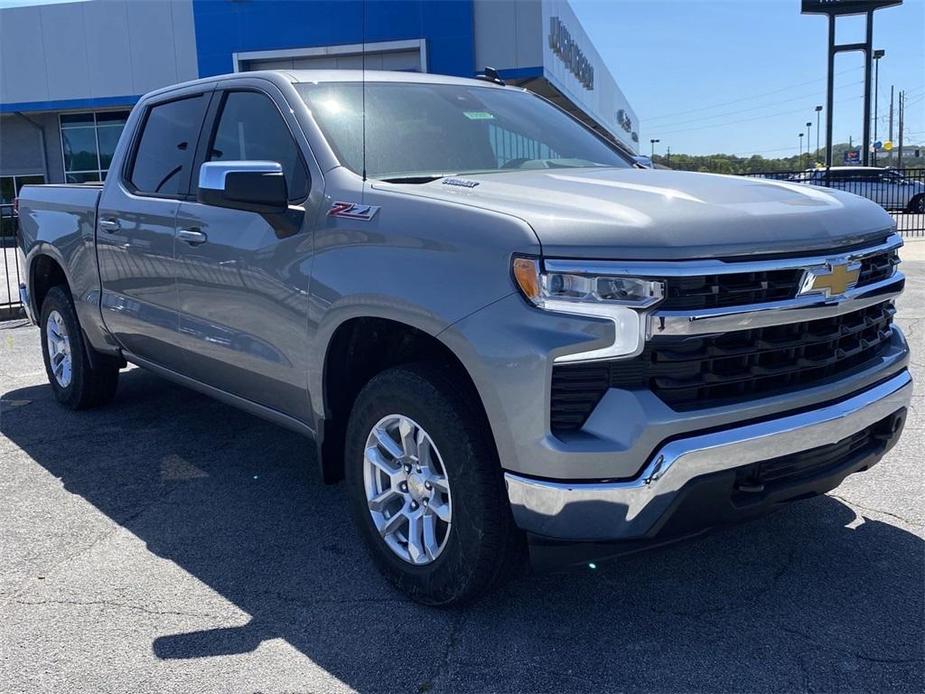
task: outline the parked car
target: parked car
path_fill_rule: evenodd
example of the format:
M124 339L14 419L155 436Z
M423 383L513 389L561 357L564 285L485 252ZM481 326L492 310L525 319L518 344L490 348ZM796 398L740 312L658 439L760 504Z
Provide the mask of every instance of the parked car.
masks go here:
M213 77L156 91L142 97L130 116L104 185L26 186L20 201L24 304L39 326L48 379L59 403L72 410L105 404L115 397L120 369L130 362L315 439L303 452L327 482L345 478L356 525L380 570L411 597L429 604L449 604L482 594L521 566L528 546L535 555L574 546L598 556L673 540L830 490L880 459L899 437L911 396L908 345L892 318L903 283L892 220L880 206L848 193L787 183L634 167L629 156L547 101L520 88L441 76L369 71L269 71Z
M827 169L811 169L792 178L791 180L842 190L871 199L886 209L918 213L925 213L925 181L919 181L907 178L898 172L887 168L854 166L840 166Z

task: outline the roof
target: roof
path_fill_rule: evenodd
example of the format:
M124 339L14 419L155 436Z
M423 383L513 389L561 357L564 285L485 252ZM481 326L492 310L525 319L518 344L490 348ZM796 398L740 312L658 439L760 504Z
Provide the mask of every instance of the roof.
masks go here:
M201 78L167 86L154 90L142 96L142 100L198 85L214 84L225 80L253 78L268 80L272 82L307 83L342 82L378 82L440 84L466 86L475 86L496 89L512 88L521 91L527 91L521 87L505 87L486 80L463 78L437 74L400 71L340 69L325 69L323 70L265 70L229 73Z
M252 75L259 75L263 72L279 72L290 78L293 83L336 82L385 82L466 85L471 86L486 86L498 88L503 88L490 81L470 78L466 78L435 74L403 71L364 70L348 69L320 69L313 70L257 71L245 74ZM232 76L241 76L241 72Z

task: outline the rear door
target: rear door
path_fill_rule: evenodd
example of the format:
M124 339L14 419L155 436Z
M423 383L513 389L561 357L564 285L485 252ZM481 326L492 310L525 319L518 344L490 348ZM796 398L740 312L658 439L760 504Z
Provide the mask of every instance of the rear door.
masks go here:
M187 197L192 166L202 124L211 96L211 90L196 90L169 94L169 98L148 103L139 118L140 123L118 169L111 169L100 203L97 225L97 250L102 286L101 304L104 323L127 352L148 361L177 371L182 367L181 351L177 345L178 331L176 272L174 248L176 215L181 201Z
M314 227L319 222L324 182L301 136L297 122L279 90L262 80L243 80L234 88L215 92L208 135L204 134L197 161L271 161L281 163L287 183L290 205L288 213L272 215L205 205L192 201L181 202L177 220L178 231L193 231L199 239L193 242L177 239L179 314L180 330L185 359L185 373L206 384L301 419L308 420L307 378L308 370L307 338L310 270Z

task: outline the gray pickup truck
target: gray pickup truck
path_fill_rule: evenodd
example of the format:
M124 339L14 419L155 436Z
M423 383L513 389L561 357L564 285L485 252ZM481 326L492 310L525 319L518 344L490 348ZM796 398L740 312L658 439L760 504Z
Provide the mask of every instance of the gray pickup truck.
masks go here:
M848 475L873 466L898 439L911 395L907 342L892 320L905 277L898 270L900 241L890 216L873 202L846 193L792 183L637 168L626 154L541 97L493 82L387 72L297 71L235 74L178 85L143 96L128 120L104 185L28 186L19 201L25 305L40 327L47 374L57 400L75 409L108 403L116 394L119 371L129 362L310 436L324 481L346 479L354 518L377 566L400 588L422 603L445 604L482 594L525 563L528 553L593 547L598 554L673 540L833 489Z

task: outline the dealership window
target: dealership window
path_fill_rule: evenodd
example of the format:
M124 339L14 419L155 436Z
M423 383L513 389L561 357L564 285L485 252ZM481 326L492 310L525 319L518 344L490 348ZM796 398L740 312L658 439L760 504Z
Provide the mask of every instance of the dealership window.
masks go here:
M116 146L130 111L113 111L107 112L70 113L60 115L60 123L65 179L69 183L80 183L104 180L114 154Z
M488 129L489 140L499 168L503 168L508 162L523 160L550 159L557 159L561 156L545 143L520 133L512 131L494 124L489 124Z

